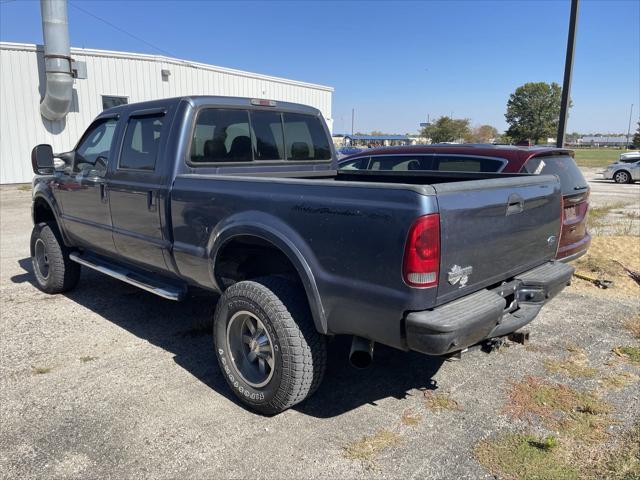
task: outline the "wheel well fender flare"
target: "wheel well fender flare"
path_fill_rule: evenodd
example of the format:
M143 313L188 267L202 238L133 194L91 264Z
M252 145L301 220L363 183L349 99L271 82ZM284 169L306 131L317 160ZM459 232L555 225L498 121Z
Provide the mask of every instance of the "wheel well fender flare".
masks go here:
M45 203L47 207L52 213L58 229L58 230L66 247L72 246L71 245L61 222L61 213L57 202L49 190L40 185L43 184L37 184L34 188L34 192L32 202L32 220L35 225L36 221L36 205L39 203Z
M326 334L328 330L326 316L322 304L315 277L320 268L318 262L309 246L297 232L284 222L276 217L262 212L253 211L235 215L219 223L211 232L207 246L207 255L210 260L210 276L215 285L221 290L216 279L214 270L219 254L227 243L235 238L242 236L255 236L270 243L284 254L294 267L303 285L316 328L321 333Z

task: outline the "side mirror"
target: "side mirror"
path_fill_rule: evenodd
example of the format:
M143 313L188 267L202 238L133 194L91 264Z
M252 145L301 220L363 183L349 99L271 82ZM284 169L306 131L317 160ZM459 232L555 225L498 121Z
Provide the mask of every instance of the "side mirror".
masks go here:
M33 148L31 155L32 167L35 174L48 175L53 174L54 170L54 160L53 151L51 145L45 144L39 144Z

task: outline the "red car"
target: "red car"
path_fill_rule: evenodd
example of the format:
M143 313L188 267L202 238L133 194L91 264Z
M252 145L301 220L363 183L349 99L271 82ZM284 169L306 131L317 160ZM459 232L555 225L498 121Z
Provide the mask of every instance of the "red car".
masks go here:
M590 191L588 184L574 160L574 151L565 149L544 147L523 147L500 145L474 144L437 144L433 145L390 147L367 150L341 159L338 163L338 168L346 170L384 170L401 171L420 170L550 174L559 176L563 193L563 215L561 236L556 258L569 262L587 252L591 239L586 225Z

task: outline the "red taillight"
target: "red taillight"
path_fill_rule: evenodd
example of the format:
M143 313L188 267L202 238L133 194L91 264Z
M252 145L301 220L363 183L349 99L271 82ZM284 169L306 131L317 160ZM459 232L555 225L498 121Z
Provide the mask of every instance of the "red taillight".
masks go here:
M410 228L405 249L403 267L403 277L406 284L412 287L424 288L437 286L438 281L440 257L440 223L439 214L431 214L418 218Z

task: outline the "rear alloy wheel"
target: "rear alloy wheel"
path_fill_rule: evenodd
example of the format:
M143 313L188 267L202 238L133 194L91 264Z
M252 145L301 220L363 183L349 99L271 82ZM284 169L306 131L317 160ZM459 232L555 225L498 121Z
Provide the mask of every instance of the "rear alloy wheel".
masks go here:
M631 179L631 177L629 173L625 171L619 171L614 174L614 179L616 183L624 184L626 183L630 183Z
M215 314L213 330L216 353L224 378L240 401L254 410L263 414L277 414L304 400L316 390L324 374L326 362L326 339L315 328L304 290L299 285L279 277L265 277L260 279L239 282L229 287L219 299Z

